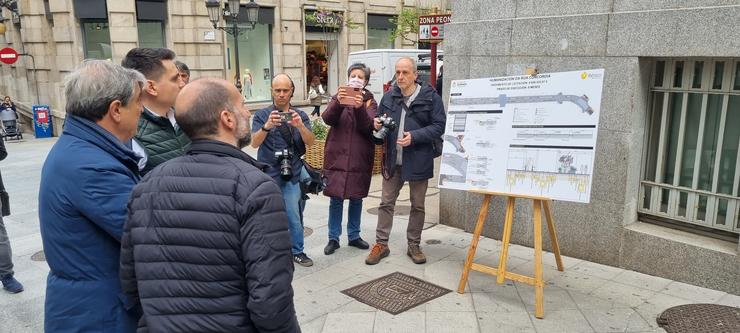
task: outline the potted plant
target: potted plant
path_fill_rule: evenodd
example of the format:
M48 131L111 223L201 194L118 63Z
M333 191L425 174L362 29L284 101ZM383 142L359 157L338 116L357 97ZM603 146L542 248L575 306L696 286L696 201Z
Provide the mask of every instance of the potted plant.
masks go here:
M315 138L314 144L307 148L305 156L305 161L314 168L321 169L323 168L324 156L324 149L327 137L330 127L324 123L322 119L319 117L311 121L311 128ZM383 146L381 145L376 145L375 150L373 168L373 174L381 174L381 165Z
M314 144L307 148L305 156L305 161L314 168L321 169L323 168L324 154L324 148L329 129L330 127L324 123L322 119L319 116L318 118L311 120L311 128L315 138Z

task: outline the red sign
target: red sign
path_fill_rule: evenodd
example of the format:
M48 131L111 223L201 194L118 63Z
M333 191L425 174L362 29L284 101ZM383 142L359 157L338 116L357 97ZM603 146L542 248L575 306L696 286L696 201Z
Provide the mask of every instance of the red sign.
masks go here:
M431 36L433 37L437 37L439 33L439 30L437 26L432 26L431 29Z
M9 48L7 47L0 50L0 61L6 64L10 65L15 63L18 59L18 54L13 48Z

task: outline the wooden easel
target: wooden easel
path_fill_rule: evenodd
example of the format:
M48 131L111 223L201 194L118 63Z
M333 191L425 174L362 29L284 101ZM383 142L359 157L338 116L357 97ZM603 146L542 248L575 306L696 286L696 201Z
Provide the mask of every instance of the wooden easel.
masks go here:
M468 277L471 269L496 276L498 284L502 284L507 279L535 286L535 316L541 320L544 316L544 308L543 301L544 283L542 269L542 205L544 208L547 224L552 243L558 270L563 271L562 261L550 207L551 199L543 197L473 190L469 192L485 195L481 208L458 288L458 293L463 294ZM513 221L515 198L533 200L534 247L535 277L526 276L506 271L506 265ZM487 266L473 262L474 257L492 196L507 196L507 203L499 264L497 268Z

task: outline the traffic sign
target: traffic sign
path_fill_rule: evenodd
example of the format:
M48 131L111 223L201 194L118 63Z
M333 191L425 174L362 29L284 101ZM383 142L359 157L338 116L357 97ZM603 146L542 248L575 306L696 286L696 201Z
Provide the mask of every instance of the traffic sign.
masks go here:
M7 47L0 50L0 61L6 64L10 65L15 63L18 59L18 53L12 48Z
M444 24L448 23L450 22L451 14L443 14L441 15L427 15L419 17L419 41L426 42L440 42L444 40Z

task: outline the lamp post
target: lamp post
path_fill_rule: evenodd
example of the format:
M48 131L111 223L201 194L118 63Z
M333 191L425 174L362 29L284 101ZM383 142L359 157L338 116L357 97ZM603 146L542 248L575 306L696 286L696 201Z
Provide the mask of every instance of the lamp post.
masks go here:
M237 72L235 86L241 92L242 88L240 67L239 62L239 57L238 36L243 32L254 29L258 20L259 10L259 5L252 0L245 5L247 12L247 27L238 27L238 18L240 10L240 0L228 0L228 10L222 7L221 0L206 0L205 5L208 13L209 19L215 29L221 30L233 36L234 40L234 46L236 73ZM222 17L225 21L230 17L232 21L231 26L217 26Z

